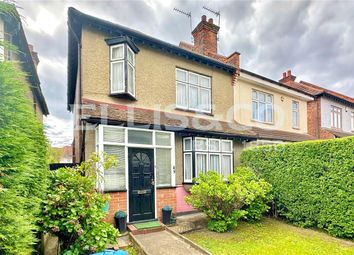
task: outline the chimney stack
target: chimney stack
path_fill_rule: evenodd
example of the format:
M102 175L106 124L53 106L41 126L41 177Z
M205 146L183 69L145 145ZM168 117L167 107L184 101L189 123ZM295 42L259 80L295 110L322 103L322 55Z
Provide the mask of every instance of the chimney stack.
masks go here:
M286 83L290 82L295 81L296 77L297 76L292 75L292 74L291 70L286 71L288 72L283 72L283 76L282 79L281 79L278 81L282 83Z
M194 46L197 52L204 55L215 54L217 54L217 35L220 28L216 25L213 23L213 19L211 17L207 22L207 18L206 15L203 15L200 22L192 32L192 34L194 38Z
M38 64L39 64L39 60L38 53L34 51L33 45L29 44L28 45L32 59L34 63L36 68L37 68Z

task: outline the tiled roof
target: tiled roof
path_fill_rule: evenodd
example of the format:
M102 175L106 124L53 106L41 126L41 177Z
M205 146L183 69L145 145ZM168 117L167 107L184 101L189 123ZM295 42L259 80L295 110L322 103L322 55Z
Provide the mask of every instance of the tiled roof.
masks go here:
M114 123L121 124L128 122L138 125L158 125L163 126L166 130L175 131L190 131L206 133L223 136L239 137L251 140L259 138L276 140L291 141L298 141L311 140L315 139L309 135L275 130L271 130L251 127L240 124L234 121L232 122L219 121L212 119L204 118L201 116L194 117L185 115L160 111L155 111L151 109L146 109L134 107L129 107L125 105L111 104L96 101L87 99L83 99L82 114L85 120L97 122L103 120Z
M332 134L336 137L340 138L343 137L354 136L354 133L341 131L340 130L336 130L328 128L323 128L323 129Z

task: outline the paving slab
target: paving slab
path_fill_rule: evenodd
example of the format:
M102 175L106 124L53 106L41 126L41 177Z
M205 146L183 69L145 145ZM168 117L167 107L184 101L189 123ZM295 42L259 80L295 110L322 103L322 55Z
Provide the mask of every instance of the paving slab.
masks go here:
M141 247L140 248L148 255L167 255L165 254L174 255L192 255L211 254L204 251L199 247L188 240L186 241L184 237L180 236L179 235L168 230L153 233L136 235L134 237L137 241Z

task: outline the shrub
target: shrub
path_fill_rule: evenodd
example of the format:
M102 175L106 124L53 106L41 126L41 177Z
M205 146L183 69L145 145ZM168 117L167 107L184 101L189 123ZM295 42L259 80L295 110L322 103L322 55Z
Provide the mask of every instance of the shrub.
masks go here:
M47 158L47 142L44 135L42 125L34 115L32 103L27 96L29 92L29 85L25 83L26 78L24 73L19 72L15 63L4 61L0 61L0 176L0 254L30 254L36 241L36 219L40 211L40 204L46 193L48 169ZM5 3L0 2L0 13L1 15Z
M251 222L256 222L261 220L262 215L270 209L268 205L272 199L271 190L271 185L263 179L259 179L253 171L249 168L240 166L236 168L235 173L233 178L238 178L238 180L243 186L247 187L247 189L252 191L252 198L251 196L252 201L245 204L242 208L247 213L243 217L246 221Z
M325 229L331 234L339 237L354 238L354 202L353 197L354 169L354 137L321 141L311 141L281 145L255 147L243 151L241 158L242 164L251 168L273 185L274 197L277 206L278 213L299 226L310 227L316 226Z
M119 232L110 224L103 221L106 215L103 209L108 200L108 196L96 191L96 180L101 177L97 175L99 168L108 169L113 163L113 159L105 156L104 165L101 164L98 156L94 156L89 160L76 168L63 168L51 173L50 180L51 181L47 199L43 205L43 217L40 222L44 231L50 232L58 236L62 246L63 254L87 254L105 249L108 243L115 243Z
M264 180L250 179L250 175L246 176L246 177L241 174L233 174L228 177L228 181L225 181L223 176L213 171L210 171L205 174L200 174L199 178L195 180L197 184L191 188L191 195L186 198L186 202L195 208L200 210L206 214L209 219L208 226L209 231L224 232L236 226L239 219L247 214L247 210L241 209L248 205L249 205L256 199L267 193L270 187ZM249 174L244 168L243 170Z

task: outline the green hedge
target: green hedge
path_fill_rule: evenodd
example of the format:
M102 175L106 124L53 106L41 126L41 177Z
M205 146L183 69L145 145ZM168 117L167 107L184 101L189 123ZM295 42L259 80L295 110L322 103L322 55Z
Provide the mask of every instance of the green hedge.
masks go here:
M33 246L36 241L37 222L37 218L40 211L40 204L46 193L48 169L47 158L47 143L43 131L43 126L34 115L32 103L28 97L29 90L28 85L24 82L25 76L17 70L15 63L6 62L0 62L0 180L0 254L30 254L33 250Z
M274 197L279 214L286 217L290 221L298 225L306 227L311 227L315 226L326 230L331 234L335 236L349 238L354 238L354 137L322 141L312 141L280 145L255 147L244 150L241 156L241 161L244 166L250 167L268 181L273 187Z

